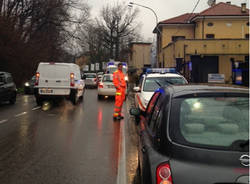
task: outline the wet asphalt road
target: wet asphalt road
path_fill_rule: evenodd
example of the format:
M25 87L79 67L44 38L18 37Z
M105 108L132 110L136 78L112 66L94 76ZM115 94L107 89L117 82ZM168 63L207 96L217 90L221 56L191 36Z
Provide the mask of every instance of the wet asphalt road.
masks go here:
M0 184L7 184L72 184L95 183L109 184L124 183L132 183L136 167L137 151L136 153L135 139L132 135L136 129L129 127L129 116L127 112L126 102L123 108L125 119L120 122L114 122L112 118L114 100L107 99L100 101L97 100L97 94L95 89L89 89L85 91L84 101L74 106L68 101L63 101L58 104L54 104L50 110L44 112L41 108L37 107L33 95L22 95L17 98L17 103L14 105L0 104Z

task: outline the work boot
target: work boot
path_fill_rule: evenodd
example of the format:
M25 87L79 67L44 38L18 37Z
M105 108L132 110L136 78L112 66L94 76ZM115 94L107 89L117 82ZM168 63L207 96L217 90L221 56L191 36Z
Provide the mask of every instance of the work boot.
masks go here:
M116 120L120 120L124 118L125 117L118 116L117 117L113 117L114 122Z
M114 115L113 120L116 121L114 120L119 120L122 119L118 116L115 117Z

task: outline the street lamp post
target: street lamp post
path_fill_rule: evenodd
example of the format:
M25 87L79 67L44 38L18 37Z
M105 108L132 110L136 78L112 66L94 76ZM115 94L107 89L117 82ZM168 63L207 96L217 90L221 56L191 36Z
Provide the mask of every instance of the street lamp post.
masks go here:
M153 9L149 7L139 4L131 2L130 1L128 6L130 7L134 7L132 6L134 5L148 9L153 12L154 15L156 20L156 28L160 35L161 35L161 32L158 27L158 19L157 15ZM157 39L156 37L156 62L158 66L158 48L157 50L158 46Z

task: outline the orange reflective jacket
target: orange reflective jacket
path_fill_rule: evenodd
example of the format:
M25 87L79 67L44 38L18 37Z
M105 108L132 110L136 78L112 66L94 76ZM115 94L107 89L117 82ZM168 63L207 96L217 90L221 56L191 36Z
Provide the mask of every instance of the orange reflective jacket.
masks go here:
M118 89L122 87L123 88L127 87L126 86L125 76L122 71L118 70L114 72L113 75L113 82L117 90Z

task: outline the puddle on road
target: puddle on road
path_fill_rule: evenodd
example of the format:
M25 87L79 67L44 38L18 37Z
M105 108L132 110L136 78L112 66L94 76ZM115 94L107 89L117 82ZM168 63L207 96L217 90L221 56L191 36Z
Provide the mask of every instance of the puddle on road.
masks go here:
M51 109L52 105L52 101L44 101L42 105L42 109L43 111L47 111Z

